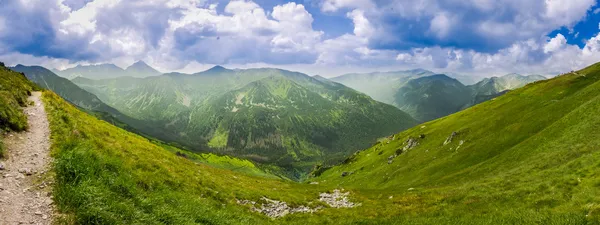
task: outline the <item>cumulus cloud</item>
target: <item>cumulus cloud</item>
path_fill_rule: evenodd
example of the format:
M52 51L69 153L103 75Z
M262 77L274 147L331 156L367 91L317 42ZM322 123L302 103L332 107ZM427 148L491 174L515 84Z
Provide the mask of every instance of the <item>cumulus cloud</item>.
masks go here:
M351 10L357 9L365 11L364 16L372 25L376 31L369 39L369 48L384 49L405 50L429 46L433 43L442 47L452 47L462 49L469 49L484 52L494 52L507 47L518 41L522 41L539 37L563 26L570 27L585 17L586 13L595 4L595 0L538 0L520 1L508 0L502 1L480 0L457 1L435 0L407 0L369 1L372 5L364 6L355 3L355 1L329 0L324 5L336 5L335 9L345 7ZM322 7L323 12L332 8Z
M568 44L565 35L545 36L552 31L564 27L574 34L573 25L585 18L587 13L593 14L594 0L461 0L320 0L309 7L293 2L282 4L269 8L250 0L217 1L212 0L6 0L0 10L0 59L13 64L19 63L36 64L60 68L78 63L84 64L109 62L124 66L141 59L163 70L188 70L207 67L213 64L238 65L253 65L301 68L311 71L315 68L346 68L370 70L424 68L445 71L463 71L481 73L511 72L532 73L557 73L580 68L600 59L600 37L596 36L586 41L584 47ZM332 35L314 28L323 16L340 16L352 23L352 28L340 35Z

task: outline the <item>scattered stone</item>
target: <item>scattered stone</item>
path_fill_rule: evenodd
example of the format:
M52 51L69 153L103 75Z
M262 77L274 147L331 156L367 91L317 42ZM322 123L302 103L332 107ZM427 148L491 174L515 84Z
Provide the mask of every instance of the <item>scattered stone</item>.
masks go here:
M343 173L342 171L341 177L344 177L349 175L350 173L346 171L344 171Z
M406 190L411 191L415 190L415 188L409 188Z
M43 220L47 220L48 218L48 216L47 215L43 215L42 218Z
M0 170L5 170L5 168L4 164L0 162Z
M425 134L420 134L419 137L420 139L424 139L425 138Z
M455 136L459 134L456 132L451 132L453 133L449 136L447 138L444 142L443 145L445 145L450 144Z
M263 197L260 199L266 203L260 204L260 207L256 207L257 202L246 200L237 200L237 203L243 205L250 205L252 208L252 210L266 215L272 218L278 218L293 213L312 213L318 211L322 207L313 208L315 209L305 206L300 206L295 208L289 206L286 202L274 200Z
M320 196L319 201L325 202L325 203L334 208L351 208L362 205L360 204L356 204L352 202L350 202L348 198L349 192L342 193L340 190L336 189L331 194L329 193L321 193Z
M417 140L417 139L410 137L412 138L410 138L405 142L406 144L407 145L403 147L403 150L404 152L414 148L415 147L419 144Z
M41 211L37 211L33 214L38 215L42 215L42 212Z
M320 183L318 182L310 182L311 185L318 185Z
M397 155L395 154L388 157L388 164L392 164L395 157L397 157Z
M29 168L23 168L18 170L19 173L24 174L28 176L32 175L33 173L31 169Z

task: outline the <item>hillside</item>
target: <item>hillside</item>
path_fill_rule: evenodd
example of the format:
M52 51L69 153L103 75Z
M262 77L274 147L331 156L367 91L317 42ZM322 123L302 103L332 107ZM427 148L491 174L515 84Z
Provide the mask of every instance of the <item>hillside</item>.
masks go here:
M600 64L579 72L532 84L453 115L418 126L383 140L378 144L351 157L343 164L324 171L309 184L300 184L274 179L249 176L196 163L132 134L114 127L76 110L51 93L45 93L44 97L50 117L56 161L57 182L54 193L58 209L79 223L165 223L170 224L193 223L242 224L473 224L598 224L600 213L597 184L600 178L596 172L600 137L596 131L600 122L595 114L600 108ZM291 205L314 205L319 194L336 188L343 188L351 193L350 200L362 204L356 208L338 209L327 207L311 214L297 213L273 220L237 203L240 199L258 201L263 197L287 202ZM272 85L264 80L253 85Z
M494 98L503 94L507 91L518 88L535 81L546 79L545 77L537 75L525 76L514 74L510 74L500 77L487 78L476 83L472 81L473 77L451 73L447 75L435 75L432 71L416 70L381 73L355 74L348 74L330 79L340 83L364 93L379 101L390 104L406 112L414 118L423 122L430 121L454 113L471 106ZM465 81L473 85L465 85L456 79Z
M210 149L215 152L251 159L258 162L278 165L294 172L294 177L300 177L318 163L332 164L341 160L353 151L367 147L378 138L400 131L416 124L415 120L405 113L391 106L377 102L365 95L339 84L330 81L324 82L304 74L275 69L263 69L231 70L218 66L206 71L191 75L173 73L160 76L140 79L127 77L97 81L83 78L73 79L74 83L95 94L103 101L131 117L158 125L168 133L179 134L175 136L158 135L158 138L171 142L175 142L196 150Z
M5 132L14 131L22 131L28 129L27 119L21 107L28 105L27 97L31 94L32 91L38 89L38 87L28 80L23 74L12 71L5 66L4 63L0 62L0 158L4 157L3 156L4 149L2 140Z
M370 96L374 99L389 104L394 105L394 97L396 94L396 90L401 87L407 82L412 79L421 77L434 75L435 73L425 70L417 69L415 70L384 72L364 73L357 73L347 74L332 78L329 80L340 83L366 94Z
M469 88L458 81L445 75L433 75L414 79L409 81L398 90L395 96L395 104L402 110L410 114L416 119L420 121L429 121L435 119L457 112L471 101L471 92Z
M313 180L325 185L339 185L349 188L361 189L379 196L380 201L386 201L401 208L427 212L443 211L442 215L461 218L471 214L477 214L483 217L469 221L495 221L499 223L531 223L578 224L597 224L600 215L598 185L600 181L598 166L600 139L600 120L596 113L600 108L600 63L583 70L543 81L539 81L508 93L493 100L475 106L455 114L409 129L356 154L341 165L325 171ZM375 192L369 189L381 190Z
M538 75L533 75L525 76L518 74L508 74L500 77L496 77L486 78L470 87L474 90L475 95L494 95L507 90L510 90L522 87L529 83L541 80L544 80L548 78Z
M92 114L108 122L131 131L140 132L145 130L144 134L152 136L165 133L162 131L158 130L158 127L130 117L107 105L94 95L76 85L66 78L60 77L51 71L39 66L28 66L18 65L9 69L23 73L27 78L35 83L39 86L46 89L51 90L66 100L87 112Z

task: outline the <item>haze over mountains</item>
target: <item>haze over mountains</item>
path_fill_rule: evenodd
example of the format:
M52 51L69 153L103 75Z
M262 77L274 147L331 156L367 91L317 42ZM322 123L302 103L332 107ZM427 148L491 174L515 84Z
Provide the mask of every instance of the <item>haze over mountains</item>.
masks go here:
M439 118L454 113L478 103L494 98L506 91L518 88L535 81L547 78L537 75L525 76L517 74L510 74L500 77L486 78L472 85L465 85L455 79L443 74L437 74L426 70L419 69L415 70L390 72L380 72L361 74L348 74L330 79L369 95L376 100L393 105L406 112L419 121L427 121ZM451 75L460 77L464 80L464 76L453 74Z
M128 76L135 77L141 77L156 76L161 74L161 73L145 63L144 61L138 61L125 69L123 69L113 64L109 64L87 65L88 66L79 65L75 67L63 70L51 70L58 75L66 78L71 79L78 77L83 77L93 79L104 79Z

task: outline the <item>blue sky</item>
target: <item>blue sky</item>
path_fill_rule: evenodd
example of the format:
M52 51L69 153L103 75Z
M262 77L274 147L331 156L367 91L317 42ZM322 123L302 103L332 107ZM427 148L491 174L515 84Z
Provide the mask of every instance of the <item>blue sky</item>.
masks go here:
M19 64L39 65L62 69L81 64L113 63L123 68L141 59L162 71L196 72L218 64L233 68L276 67L329 77L349 72L364 72L422 68L440 72L453 72L483 76L499 75L514 72L528 74L536 73L550 75L578 69L600 61L600 9L597 0L298 0L294 1L274 0L81 0L4 0L0 11L0 60L10 65Z

